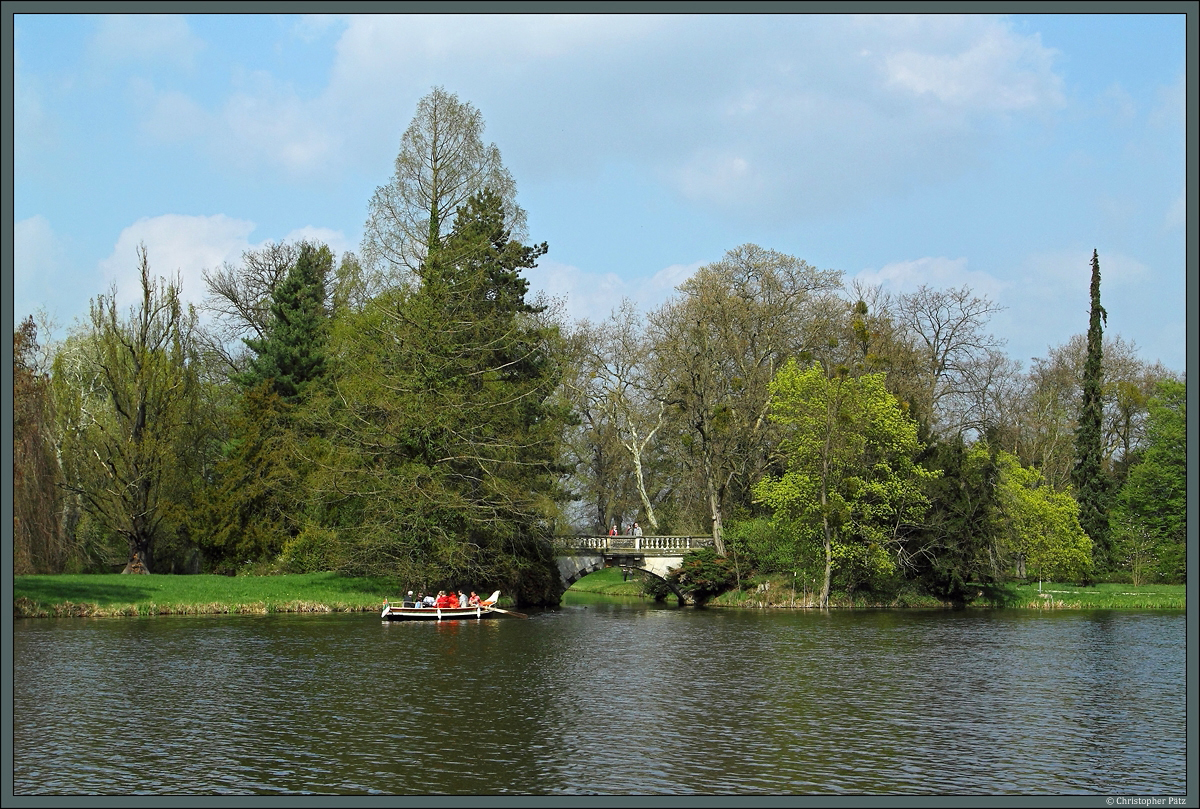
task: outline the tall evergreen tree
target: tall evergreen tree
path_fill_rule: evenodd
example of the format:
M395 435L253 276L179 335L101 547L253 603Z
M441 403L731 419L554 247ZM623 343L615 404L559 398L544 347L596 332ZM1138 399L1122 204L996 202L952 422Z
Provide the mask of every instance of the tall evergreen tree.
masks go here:
M557 577L545 538L560 495L558 453L566 413L555 401L562 375L557 352L558 331L544 320L540 307L526 300L528 282L521 276L546 250L546 245L526 246L512 238L501 196L483 192L457 209L453 231L427 254L417 284L388 291L338 326L340 368L329 417L332 424L326 492L344 514L354 509L353 534L346 533L348 565L357 572L397 575L426 588L465 581L505 589L523 602L552 600Z
M249 370L236 378L248 389L266 383L272 391L291 404L298 403L308 386L322 377L325 371L325 349L327 326L326 301L326 281L332 269L333 259L329 247L301 244L299 256L285 278L273 291L269 320L264 338L244 340L256 355L251 359Z
M1093 542L1094 556L1094 568L1099 571L1110 570L1112 564L1108 525L1108 487L1102 464L1103 456L1103 382L1102 349L1103 327L1106 323L1106 312L1100 301L1100 270L1098 251L1093 251L1090 289L1090 315L1087 339L1087 356L1084 369L1081 410L1075 433L1075 461L1072 478L1080 508L1079 522Z

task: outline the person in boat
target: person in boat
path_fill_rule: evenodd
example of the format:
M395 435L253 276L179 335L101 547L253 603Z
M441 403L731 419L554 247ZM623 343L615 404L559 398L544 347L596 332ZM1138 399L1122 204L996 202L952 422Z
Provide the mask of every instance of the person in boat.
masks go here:
M472 590L468 599L467 603L469 607L479 607L481 604L480 597Z
M469 606L468 597L463 591L459 591L457 595L458 603L459 608L465 608Z
M407 593L407 597L403 600L402 605L405 608L411 608L416 606L416 602L414 598L414 592L410 590Z

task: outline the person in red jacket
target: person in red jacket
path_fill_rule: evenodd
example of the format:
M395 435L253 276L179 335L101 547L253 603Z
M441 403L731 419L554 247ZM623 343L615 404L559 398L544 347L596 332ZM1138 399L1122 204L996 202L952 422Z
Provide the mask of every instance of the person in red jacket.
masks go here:
M447 608L451 607L451 603L450 598L444 590L439 590L434 606L438 608Z

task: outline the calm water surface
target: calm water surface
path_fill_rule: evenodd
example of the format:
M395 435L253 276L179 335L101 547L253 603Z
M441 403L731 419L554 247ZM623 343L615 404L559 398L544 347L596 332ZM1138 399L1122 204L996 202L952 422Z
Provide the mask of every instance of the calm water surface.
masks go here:
M14 626L14 790L16 794L462 794L467 795L784 794L1185 794L1185 616L1183 612L879 611L769 611L698 610L574 598L559 610L479 622L389 623L367 614L15 620Z

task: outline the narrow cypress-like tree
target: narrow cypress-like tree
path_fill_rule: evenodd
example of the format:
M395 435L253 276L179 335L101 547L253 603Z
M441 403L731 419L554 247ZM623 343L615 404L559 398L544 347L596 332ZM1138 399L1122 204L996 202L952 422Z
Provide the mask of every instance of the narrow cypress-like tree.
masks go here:
M1102 351L1103 325L1106 325L1106 312L1100 302L1100 272L1098 252L1093 251L1090 290L1090 317L1087 338L1087 356L1083 374L1081 411L1075 432L1076 456L1072 477L1080 509L1079 520L1084 530L1093 541L1093 561L1095 571L1111 570L1112 563L1109 539L1107 505L1108 488L1102 465L1102 386L1103 382Z

